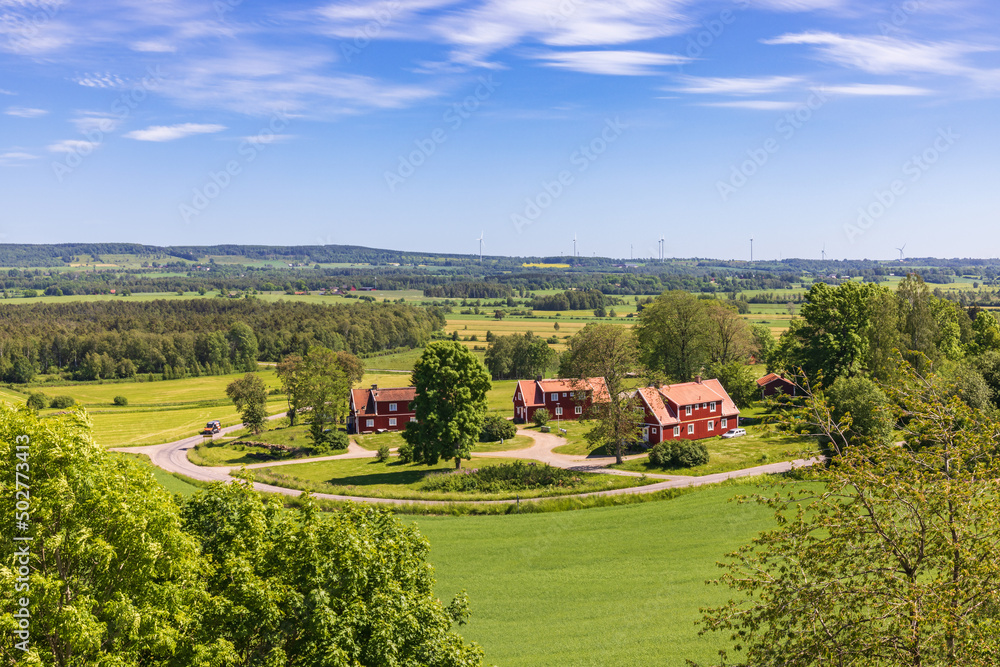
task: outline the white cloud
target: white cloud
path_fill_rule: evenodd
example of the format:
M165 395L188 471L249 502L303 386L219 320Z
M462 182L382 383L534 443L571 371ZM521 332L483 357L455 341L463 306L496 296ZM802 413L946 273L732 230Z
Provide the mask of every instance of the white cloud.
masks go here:
M171 53L176 52L176 46L167 42L156 40L144 40L132 42L130 46L131 49L138 52L157 53Z
M75 117L71 121L80 133L100 131L104 133L113 132L121 124L121 119L117 116L106 112L82 111L79 116Z
M45 115L49 112L45 109L25 107L9 107L5 112L6 115L14 116L24 118L34 118Z
M9 151L11 152L0 153L0 166L19 166L25 164L29 161L34 160L39 158L39 156L30 153L17 151Z
M680 78L681 86L675 89L670 89L688 93L745 96L765 95L804 85L803 78L791 76L774 76L746 78L703 77L685 76Z
M287 134L276 134L265 131L259 134L243 137L242 140L256 145L264 144L281 143L295 138L295 135Z
M124 86L125 82L119 75L108 72L103 73L90 73L81 75L74 78L73 81L78 84L85 87L98 88L104 89L111 88L119 88Z
M776 11L793 12L803 12L819 10L832 10L845 8L848 3L846 0L752 0L752 6L757 9L768 9Z
M963 60L964 56L970 53L995 50L994 48L956 42L925 42L911 41L889 36L847 36L829 32L805 32L785 35L763 41L767 45L807 45L815 47L821 59L874 74L921 73L944 74L968 74L973 71Z
M52 152L58 152L75 153L73 152L87 153L95 147L98 143L84 140L70 139L57 142L49 145L48 150Z
M0 89L0 94L13 96L17 94L15 92L4 89Z
M211 124L185 123L169 126L152 126L143 130L136 130L126 133L125 137L141 141L166 142L199 134L214 133L227 129L224 125Z
M554 52L541 55L537 58L547 61L546 65L587 73L609 75L625 75L630 76L659 74L657 67L688 62L691 60L682 56L636 51L575 51L571 52Z
M889 84L850 84L846 85L824 86L823 91L827 93L838 95L869 96L919 96L932 94L932 90L913 86Z
M726 108L736 108L752 110L771 111L776 111L792 109L799 107L802 103L784 101L762 100L735 100L737 101L717 102L710 102L702 103L698 106Z

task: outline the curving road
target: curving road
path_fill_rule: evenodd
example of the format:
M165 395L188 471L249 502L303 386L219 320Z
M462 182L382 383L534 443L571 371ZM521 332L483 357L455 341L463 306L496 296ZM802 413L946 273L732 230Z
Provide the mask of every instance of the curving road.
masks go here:
M552 450L566 442L554 434L535 433L521 430L519 434L531 437L535 445L525 449L502 452L476 453L474 457L496 457L530 459L575 471L640 477L642 473L606 468L615 461L614 457L591 457L560 454ZM224 466L212 467L195 465L187 457L187 452L203 441L203 437L199 435L164 444L135 447L112 447L111 451L146 454L155 465L169 472L178 473L197 480L232 482L231 472L244 466ZM652 493L667 489L700 486L743 477L786 472L794 468L812 465L821 459L813 458L770 464L732 471L696 477L673 475L645 474L647 478L664 480L647 485L586 493L556 496L560 498ZM467 504L512 504L518 500L452 501L375 498L319 493L313 492L314 497L332 500L392 504L448 505L456 503ZM346 454L246 465L247 469L329 460L375 457L376 452L364 449L351 441ZM255 482L254 486L258 491L295 496L301 495L302 491ZM220 436L243 428L242 423L221 429ZM522 499L521 503L552 499L551 497ZM274 419L285 416L281 414L270 417Z

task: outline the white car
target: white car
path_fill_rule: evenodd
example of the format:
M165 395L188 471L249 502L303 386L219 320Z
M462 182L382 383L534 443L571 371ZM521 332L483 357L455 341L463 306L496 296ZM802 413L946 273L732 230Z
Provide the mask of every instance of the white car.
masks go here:
M747 435L747 431L743 428L734 428L721 435L722 438L732 438L739 437Z

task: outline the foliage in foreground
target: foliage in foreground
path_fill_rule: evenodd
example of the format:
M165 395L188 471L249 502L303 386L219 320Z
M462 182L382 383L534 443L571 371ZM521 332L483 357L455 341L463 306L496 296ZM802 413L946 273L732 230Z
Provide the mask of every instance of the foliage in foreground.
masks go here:
M660 442L650 449L648 457L651 465L663 468L689 468L707 464L709 460L709 453L707 448L703 443L685 440Z
M492 493L553 487L574 487L582 483L582 479L571 471L545 464L524 463L520 460L510 463L504 463L477 469L469 469L447 473L430 474L423 485L424 490L448 492L473 492Z
M723 607L706 610L704 631L728 632L735 649L721 654L723 665L802 667L816 665L996 665L1000 654L1000 562L995 556L1000 537L997 513L997 482L1000 472L996 443L1000 435L1000 423L966 405L933 377L924 378L902 365L897 385L884 388L904 425L905 446L891 446L850 436L835 420L822 398L809 398L807 408L815 425L828 435L837 454L827 469L803 471L802 476L825 482L820 493L805 491L754 499L773 508L778 527L733 554L720 581L739 595Z
M214 485L179 504L140 464L105 453L91 438L86 418L79 413L41 422L28 410L0 406L0 453L6 463L0 484L0 520L15 526L14 462L30 464L21 470L30 476L31 537L26 589L15 592L18 575L13 541L4 540L0 553L0 633L13 637L15 597L30 598L30 649L25 655L6 640L0 650L4 663L71 666L284 666L427 665L458 667L481 665L481 649L464 643L451 627L467 616L464 594L445 606L433 596L433 574L426 562L428 544L413 527L405 527L382 509L347 504L329 516L320 515L309 497L299 500L299 511L288 513L244 484ZM27 462L14 457L27 436Z

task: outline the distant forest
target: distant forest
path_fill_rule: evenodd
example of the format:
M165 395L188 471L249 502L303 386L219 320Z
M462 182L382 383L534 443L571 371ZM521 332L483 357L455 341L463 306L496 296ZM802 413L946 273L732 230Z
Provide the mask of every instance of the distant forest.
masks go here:
M421 308L399 304L361 302L334 306L286 302L268 303L255 299L210 299L206 300L82 302L54 304L11 305L0 310L0 376L7 382L29 382L37 372L64 372L73 379L86 380L132 377L139 374L157 374L167 378L224 373L256 367L257 361L278 361L291 352L303 354L314 345L361 355L424 345L446 322L437 308Z

